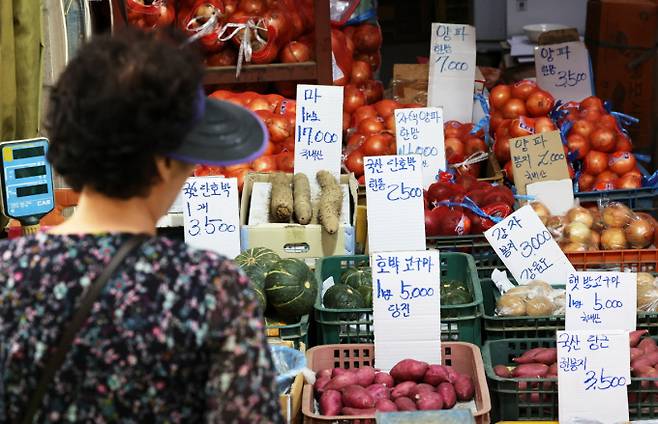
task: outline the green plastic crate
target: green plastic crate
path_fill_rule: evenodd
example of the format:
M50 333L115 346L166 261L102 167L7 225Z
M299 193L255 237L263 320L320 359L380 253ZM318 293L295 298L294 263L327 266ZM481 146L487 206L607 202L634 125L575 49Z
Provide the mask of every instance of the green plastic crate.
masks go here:
M308 341L309 319L309 314L301 316L299 322L279 325L267 324L266 327L268 338L279 339L285 341L289 341L293 342L295 348L299 348L301 342L308 348L309 346Z
M492 271L496 268L505 269L505 266L483 234L476 234L478 235L450 236L431 237L427 238L427 246L445 252L456 252L467 253L473 256L475 263L478 275L481 280L485 278L490 278Z
M463 341L481 345L482 292L472 256L462 253L440 252L441 266L441 279L446 278L465 281L475 301L467 304L441 307L442 323L442 339L446 341ZM352 309L346 310L326 308L322 306L321 291L319 289L314 312L317 331L317 344L326 344L373 343L373 308ZM320 285L329 277L333 277L334 282L338 283L343 272L348 268L358 266L368 266L370 257L363 255L357 256L335 256L323 258L318 261L316 268L316 276Z
M517 357L527 350L538 347L556 347L555 337L551 338L525 339L505 339L486 342L482 350L483 359L492 401L492 422L501 421L534 421L543 420L558 421L558 396L557 379L511 379L498 377L493 370L494 365L513 365L512 358ZM632 378L631 383L627 388L629 397L629 411L631 419L635 420L639 419L658 418L658 379ZM641 387L642 381L651 381L652 384L644 384L648 387Z

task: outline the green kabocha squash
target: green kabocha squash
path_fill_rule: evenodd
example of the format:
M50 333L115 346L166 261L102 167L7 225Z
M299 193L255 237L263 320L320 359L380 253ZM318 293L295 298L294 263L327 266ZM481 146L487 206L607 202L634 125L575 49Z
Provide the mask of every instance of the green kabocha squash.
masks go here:
M264 291L265 278L267 273L262 265L258 264L247 265L243 270L249 279L249 287L254 291L257 298L264 312L267 306L267 303Z
M372 307L372 293L373 289L372 284L372 275L370 267L365 267L361 268L348 268L341 276L341 283L349 286L360 294L364 301L366 307Z
M362 296L355 290L349 286L344 284L335 284L326 291L323 298L324 307L331 309L357 309L365 307L365 302Z
M267 273L281 259L273 250L262 247L257 247L248 249L239 254L235 259L235 262L246 271L250 267L254 265L261 265Z
M309 268L302 260L292 259L282 259L268 272L265 278L265 294L269 304L281 317L298 317L302 315L308 314L312 311L317 294L318 288L314 273Z

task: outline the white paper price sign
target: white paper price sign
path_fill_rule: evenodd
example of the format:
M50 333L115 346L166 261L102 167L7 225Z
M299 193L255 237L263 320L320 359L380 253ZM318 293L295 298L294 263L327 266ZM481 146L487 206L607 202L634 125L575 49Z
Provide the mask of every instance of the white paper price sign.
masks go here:
M327 170L339 179L341 162L342 136L342 123L343 87L337 86L307 85L297 84L294 173L305 173L309 178L313 192L317 194L318 188L315 176L319 170Z
M636 327L637 274L633 273L609 272L576 272L569 274L566 290L566 306L565 329L570 330L586 330L601 331L609 329L633 331Z
M619 331L557 331L559 423L585 422L618 423L629 421L627 386L630 382L630 368L629 337L627 332Z
M442 108L424 108L395 109L397 151L398 155L416 154L421 156L423 185L426 188L437 180L439 170L446 171L446 163L444 142L443 115Z
M371 262L373 285L373 308L375 359L378 368L389 371L400 360L410 357L411 351L413 358L431 363L440 363L441 353L440 290L440 266L439 251L433 251L414 251L375 254L371 255Z
M515 212L485 232L485 236L500 258L518 282L522 284L532 280L542 280L554 285L566 285L569 273L575 272L575 270L530 205L526 205Z
M237 178L207 177L192 177L187 180L182 191L184 223L184 236L186 243L195 248L210 250L234 259L240 252L240 242Z
M470 122L472 118L474 85L476 62L475 28L469 25L455 24L433 23L431 39L428 84L428 106L443 108L445 120L456 120L462 122Z
M565 101L580 101L593 94L593 85L589 55L584 42L567 42L565 43L536 46L534 50L536 72L538 85L549 92L557 99Z
M368 239L370 252L387 252L417 250L426 250L423 204L422 167L421 157L416 155L390 156L364 157L364 164L367 203Z

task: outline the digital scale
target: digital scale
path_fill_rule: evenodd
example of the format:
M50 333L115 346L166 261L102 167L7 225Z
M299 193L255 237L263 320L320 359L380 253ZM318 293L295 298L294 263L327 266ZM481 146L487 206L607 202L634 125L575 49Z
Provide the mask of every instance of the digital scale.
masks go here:
M0 142L0 156L1 178L0 190L2 195L2 213L6 216L18 220L21 224L24 234L32 234L38 232L40 219L54 209L55 204L52 172L52 168L45 158L48 148L48 140L44 138L36 138L24 140Z

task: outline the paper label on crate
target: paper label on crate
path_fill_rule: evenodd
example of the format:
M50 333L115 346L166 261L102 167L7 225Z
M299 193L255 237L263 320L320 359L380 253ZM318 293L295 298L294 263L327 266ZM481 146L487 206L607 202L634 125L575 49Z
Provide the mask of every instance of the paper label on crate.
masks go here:
M391 253L379 253L371 255L370 262L372 271L373 291L373 318L375 353L375 363L378 368L388 371L399 361L409 357L430 363L441 363L440 270L439 250L422 251L403 251Z
M561 139L560 132L556 130L539 134L533 134L525 137L511 138L509 141L514 181L519 194L526 194L526 185L538 182L556 180L569 179L570 177L563 145Z
M343 87L338 86L308 85L298 84L297 88L294 173L305 173L308 177L313 195L317 195L319 189L316 177L317 171L326 170L330 172L338 179L340 175L342 146L343 98Z
M602 331L610 329L631 331L636 329L637 279L637 273L613 272L575 272L569 274L566 289L566 298L565 329L570 330L583 330Z
M495 285L498 289L501 294L505 293L512 288L517 287L507 278L507 273L496 268L492 271L491 278Z
M545 205L554 216L564 216L574 205L573 183L570 178L559 180L545 181L529 184L526 187L527 194L534 197L534 201L538 201Z
M537 85L552 94L555 98L564 102L573 101L579 102L587 97L592 96L594 92L590 60L587 48L583 42L577 41L546 45L534 46L534 51Z
M444 142L443 113L442 108L423 108L395 109L397 155L406 155L413 154L421 156L423 187L426 188L437 180L439 171L445 171L447 167L446 162Z
M496 253L519 284L534 280L542 280L553 285L566 285L568 281L568 275L576 271L530 205L526 205L516 211L488 230L484 234Z
M469 25L459 24L433 23L430 48L428 87L428 106L443 108L445 120L456 120L462 122L470 122L472 118L474 84L476 68L476 60L475 27Z
M329 289L335 285L335 282L333 276L331 276L322 282L322 286L321 297L323 300L325 294ZM324 302L323 305L324 307Z
M368 240L369 252L385 252L415 250L426 250L423 202L422 168L421 157L417 155L389 156L364 157L365 180L367 204Z
M627 387L630 383L630 368L629 337L627 332L621 331L602 330L598 331L557 331L559 423L591 422L610 423L629 422L629 415Z
M186 243L195 248L210 250L230 258L235 258L240 252L240 240L237 178L211 177L192 177L187 180L182 189L184 226L184 238Z

